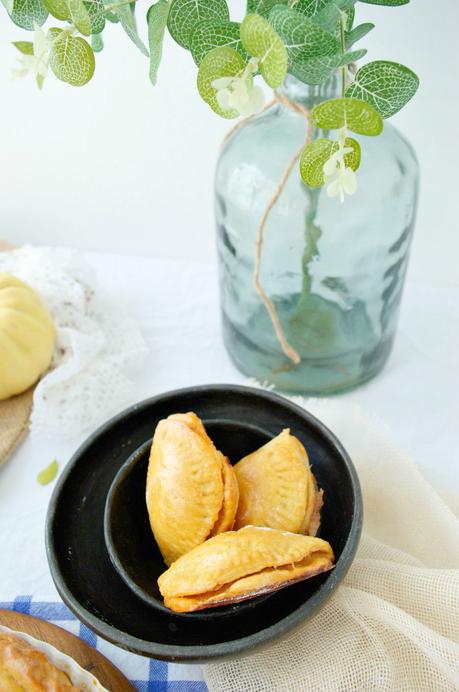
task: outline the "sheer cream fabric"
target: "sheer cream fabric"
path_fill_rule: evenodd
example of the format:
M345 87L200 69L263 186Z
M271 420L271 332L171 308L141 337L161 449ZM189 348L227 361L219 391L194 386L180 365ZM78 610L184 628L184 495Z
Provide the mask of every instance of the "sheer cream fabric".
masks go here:
M340 438L352 457L360 477L364 499L364 530L357 556L343 584L321 612L287 637L248 657L203 667L210 691L343 692L359 690L422 692L447 692L459 689L459 521L435 491L421 476L414 465L392 442L383 425L357 408L338 401L303 401L304 406L327 424ZM453 456L458 450L451 450L451 463L457 463Z
M51 312L56 328L56 347L51 369L40 381L33 391L33 406L30 418L31 432L47 436L74 436L94 426L122 407L132 394L133 389L129 371L133 366L138 367L148 352L148 347L138 328L98 284L96 276L81 253L71 249L28 246L0 253L0 271L10 272L29 284L41 297ZM17 427L17 421L12 420L13 427Z

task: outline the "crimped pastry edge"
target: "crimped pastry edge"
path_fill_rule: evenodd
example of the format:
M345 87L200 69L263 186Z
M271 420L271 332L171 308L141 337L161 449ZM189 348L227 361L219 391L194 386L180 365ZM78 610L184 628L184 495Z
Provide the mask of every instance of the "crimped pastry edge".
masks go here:
M35 649L45 654L51 663L57 668L67 674L74 686L79 687L85 692L108 692L91 673L82 668L74 659L58 650L57 648L50 644L19 630L15 630L0 624L0 633L4 633L24 640Z

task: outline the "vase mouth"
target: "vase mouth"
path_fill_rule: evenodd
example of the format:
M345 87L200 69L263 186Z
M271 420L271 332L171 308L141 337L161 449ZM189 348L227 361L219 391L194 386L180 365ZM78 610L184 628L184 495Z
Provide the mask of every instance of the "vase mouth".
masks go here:
M292 75L287 74L283 83L278 89L279 93L291 101L298 103L308 108L311 108L320 103L328 99L335 98L340 96L340 89L341 81L336 70L326 81L319 85L308 85Z

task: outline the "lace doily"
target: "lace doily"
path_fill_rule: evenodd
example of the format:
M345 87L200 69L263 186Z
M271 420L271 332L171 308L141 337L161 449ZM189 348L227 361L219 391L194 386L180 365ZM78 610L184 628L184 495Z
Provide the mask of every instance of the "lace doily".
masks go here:
M56 329L56 346L51 369L41 380L34 391L31 430L33 434L71 436L93 427L121 407L133 392L128 370L148 353L148 347L139 330L126 316L119 314L119 310L97 285L95 274L85 259L79 252L62 248L53 248L25 246L16 250L0 253L0 270L13 274L27 283L38 293L52 314Z

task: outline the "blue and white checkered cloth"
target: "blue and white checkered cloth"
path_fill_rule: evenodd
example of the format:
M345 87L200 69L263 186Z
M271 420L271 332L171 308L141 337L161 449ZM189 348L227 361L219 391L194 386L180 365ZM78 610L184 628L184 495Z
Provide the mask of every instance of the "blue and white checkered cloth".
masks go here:
M18 596L12 601L0 602L0 608L7 609L34 616L58 625L71 632L102 653L128 677L139 692L207 692L207 688L203 678L201 669L195 665L170 664L159 660L142 657L123 650L107 642L99 637L78 620L62 602L50 601L38 601L29 596Z

